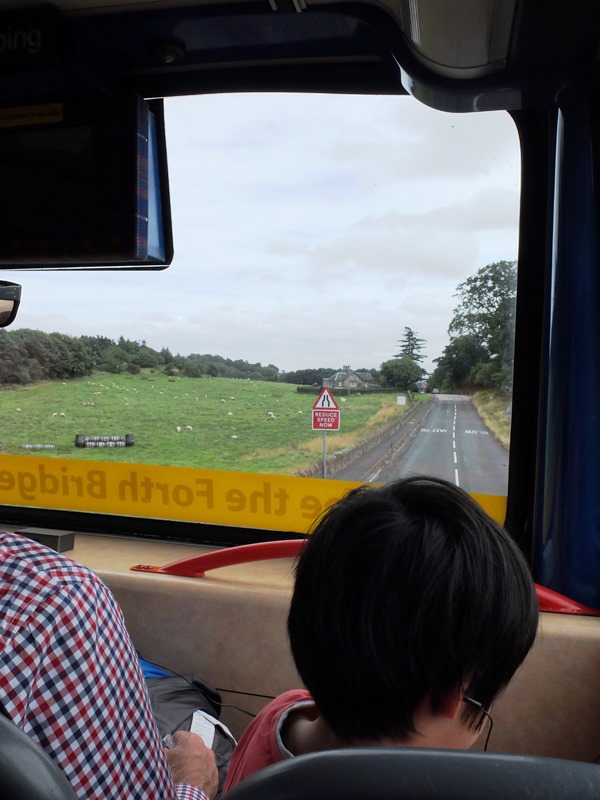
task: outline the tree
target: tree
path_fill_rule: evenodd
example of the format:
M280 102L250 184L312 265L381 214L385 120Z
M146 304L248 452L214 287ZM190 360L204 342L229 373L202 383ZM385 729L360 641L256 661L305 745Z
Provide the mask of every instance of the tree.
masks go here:
M22 343L18 338L13 336L11 332L0 330L0 384L26 384L32 380L26 365L28 360L27 352Z
M187 358L183 370L184 376L192 378L200 378L207 374L207 366L199 359Z
M409 327L404 327L405 332L403 337L398 343L400 346L400 352L395 354L394 358L401 358L405 355L417 363L425 359L421 352L426 341L417 337L416 333Z
M470 389L480 382L475 376L475 372L484 365L489 363L489 355L485 348L473 334L457 337L450 342L444 350L442 356L433 360L437 365L429 380L430 387L437 387L444 391L461 390Z
M380 370L381 378L384 385L397 388L402 391L408 391L414 389L416 382L423 376L424 370L414 360L407 356L399 358L395 358L382 363Z
M516 261L500 261L485 266L458 286L456 296L460 299L448 330L451 340L440 358L436 359L437 366L431 377L431 383L446 390L457 389L471 389L479 387L502 389L511 389L516 289Z
M322 379L327 378L335 373L337 369L329 367L330 368L307 368L283 373L279 378L282 382L312 386L314 384L322 385Z
M516 261L500 261L483 267L456 288L459 302L449 327L451 339L469 334L475 336L487 351L491 360L499 358L503 366L512 363L514 332L514 320L516 293Z

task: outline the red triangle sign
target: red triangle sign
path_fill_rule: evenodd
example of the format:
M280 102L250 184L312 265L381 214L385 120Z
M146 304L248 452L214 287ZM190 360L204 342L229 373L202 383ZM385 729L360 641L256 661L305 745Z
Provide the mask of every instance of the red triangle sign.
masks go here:
M331 410L335 409L339 410L339 407L336 402L334 398L331 394L328 388L323 388L316 401L313 406L313 410Z

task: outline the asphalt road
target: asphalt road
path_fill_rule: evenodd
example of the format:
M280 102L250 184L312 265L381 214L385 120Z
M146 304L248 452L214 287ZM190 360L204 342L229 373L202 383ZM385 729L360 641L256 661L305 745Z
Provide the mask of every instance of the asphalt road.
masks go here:
M397 478L418 474L426 474L446 479L472 493L505 495L507 491L508 453L496 440L484 424L468 397L449 395L438 395L431 401L428 415L405 432L402 441L390 442L347 468L335 474L335 479L384 483Z

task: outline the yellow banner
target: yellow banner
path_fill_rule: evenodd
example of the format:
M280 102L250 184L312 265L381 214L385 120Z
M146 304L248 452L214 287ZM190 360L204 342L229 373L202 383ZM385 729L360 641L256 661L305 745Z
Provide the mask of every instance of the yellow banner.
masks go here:
M8 505L181 521L209 523L299 533L306 533L312 522L328 506L358 484L343 481L176 467L54 459L38 459L26 456L4 455L0 461L0 505ZM473 496L493 518L503 523L506 509L506 498L486 495Z

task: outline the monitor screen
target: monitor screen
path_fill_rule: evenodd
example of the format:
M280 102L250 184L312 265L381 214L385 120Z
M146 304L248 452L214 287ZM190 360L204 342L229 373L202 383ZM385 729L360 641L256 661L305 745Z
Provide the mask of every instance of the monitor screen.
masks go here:
M173 255L162 101L147 101L135 96L81 98L70 102L0 110L0 184L2 188L0 207L0 269L25 268L162 269L170 263Z

